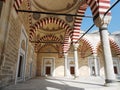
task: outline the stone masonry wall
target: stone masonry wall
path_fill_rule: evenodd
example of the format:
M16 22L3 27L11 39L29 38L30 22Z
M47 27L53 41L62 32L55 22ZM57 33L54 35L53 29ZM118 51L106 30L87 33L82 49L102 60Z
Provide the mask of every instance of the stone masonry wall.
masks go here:
M9 21L7 21L8 25L8 30L6 30L7 34L5 37L7 38L5 46L5 51L3 60L0 71L0 88L4 86L8 85L12 83L15 83L16 72L18 57L19 49L20 45L20 41L21 29L22 25L23 25L27 33L27 37L29 34L28 35L29 31L29 17L28 19L29 14L27 13L16 13L15 11L13 12L11 8L11 13L9 13L11 14L6 17L10 16ZM31 78L32 77L36 75L36 55L34 58L34 52L33 54L33 63L32 70L32 74ZM30 74L29 69L30 69L29 65L30 59L28 59L32 57L27 57L26 64L26 70L25 74L26 80L29 76L29 72ZM24 1L21 6L20 8L22 9L26 9L26 10L28 9L27 4L29 4L25 2L28 0L24 0ZM29 51L26 52L29 52L31 49L32 45L29 45L29 41L28 43ZM30 55L32 54L28 53L27 56L32 56ZM9 3L7 1L6 5L7 7ZM4 34L4 33L0 33L0 35ZM0 41L0 46L1 48L1 43ZM2 49L0 48L0 52ZM1 32L1 29L0 31Z
M15 72L16 68L16 65L18 57L19 44L20 38L21 26L21 22L20 24L18 17L16 20L12 15L11 13L9 23L9 32L7 36L5 37L7 37L7 41L5 49L5 57L3 62L4 62L2 65L2 72L1 76L3 85L6 85L11 82L14 82L15 76L16 70Z
M41 76L41 74L43 67L43 60L42 62L43 58L54 58L55 62L54 60L55 64L55 71L54 69L55 73L55 76L64 76L64 72L63 74L64 70L64 59L62 58L58 58L58 54L46 53L47 54L43 53L39 53L41 54L38 54L37 63L37 76Z
M58 58L58 54L56 53L57 54L53 53L55 54L49 53L44 54L46 53L40 53L39 55L38 53L37 64L37 76L41 76L41 74L43 71L43 58L51 58L51 57L55 59L55 69L54 67L55 76L59 77L63 77L64 75L64 58ZM88 57L82 58L79 56L78 57L78 62L79 76L83 77L87 77L91 76L90 73L90 68L89 64ZM103 57L101 56L99 57L100 69L100 76L104 77L104 66ZM73 53L70 54L68 54L68 58L73 58L74 61Z
M36 76L36 57L37 57L35 53L34 54L34 49L31 44L30 42L28 45L27 59L26 62L26 71L25 75L26 73L25 78L28 79L29 79Z

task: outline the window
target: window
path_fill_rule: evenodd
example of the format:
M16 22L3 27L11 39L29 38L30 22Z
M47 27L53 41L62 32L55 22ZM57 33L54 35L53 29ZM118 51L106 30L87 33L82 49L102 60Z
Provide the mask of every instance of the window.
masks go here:
M117 74L118 74L118 70L117 66L114 66L114 73Z
M113 57L113 66L114 72L116 75L120 74L119 63L120 63L118 58Z
M88 60L88 62L90 70L90 74L91 76L95 76L100 74L99 67L100 69L100 65L98 57L96 57L97 61L95 65L95 62L93 57L89 57ZM94 66L96 65L96 67Z

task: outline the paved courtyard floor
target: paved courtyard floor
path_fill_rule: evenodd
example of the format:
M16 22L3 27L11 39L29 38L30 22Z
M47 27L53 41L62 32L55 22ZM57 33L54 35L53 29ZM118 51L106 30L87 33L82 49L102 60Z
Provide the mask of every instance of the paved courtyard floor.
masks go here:
M8 86L1 90L120 90L120 83L115 83L115 85L109 86L110 87L104 85L104 79L103 79L99 77L80 78L76 78L78 79L70 78L50 77L38 77L31 79L24 82L17 83L16 85L12 85Z

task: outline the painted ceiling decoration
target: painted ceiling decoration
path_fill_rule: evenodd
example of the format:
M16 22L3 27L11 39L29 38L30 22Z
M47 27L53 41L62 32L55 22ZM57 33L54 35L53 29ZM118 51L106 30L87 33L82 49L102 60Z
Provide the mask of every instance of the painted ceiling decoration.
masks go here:
M33 19L38 20L39 20L41 15L38 13L33 13L32 15Z
M39 13L35 13L31 12L29 15L30 30L29 31L29 40L35 45L36 49L42 49L40 48L47 45L48 46L50 45L55 47L53 48L59 48L58 51L59 53L62 50L63 53L68 51L70 48L71 44L76 43L81 43L79 40L81 33L80 34L81 29L82 21L84 17L83 17L87 8L90 7L94 23L99 18L101 21L104 14L110 7L110 0L14 0L14 9L17 11L21 9L20 7L22 7L22 3L24 2L28 3L28 11L48 12L53 13L57 13L58 15L51 15ZM91 53L95 53L94 52L91 45L90 47L89 44L88 43L84 41L84 45L88 45L86 46L91 48ZM73 16L67 15L63 16L59 15L61 13L66 14L70 14L79 15L81 16ZM111 13L110 12L106 14L109 16L110 16ZM52 43L54 42L63 42L61 43ZM38 40L40 42L34 42ZM85 49L79 49L85 51ZM44 39L46 41L43 43ZM17 14L19 14L18 12Z
M69 11L76 7L78 4L79 0L54 0L56 1L52 0L31 0L33 5L39 10L43 11L52 12L64 12Z

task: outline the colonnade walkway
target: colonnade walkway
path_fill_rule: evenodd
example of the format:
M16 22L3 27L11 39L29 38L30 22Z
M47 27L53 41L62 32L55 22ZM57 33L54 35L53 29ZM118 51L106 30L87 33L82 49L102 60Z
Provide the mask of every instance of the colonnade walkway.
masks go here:
M20 82L15 85L11 85L6 87L3 89L1 90L120 90L120 82L118 82L113 85L109 86L109 87L104 85L104 79L100 77L91 77L87 78L83 77L75 79L76 78L70 78L54 77L37 77L32 79L31 79L24 82Z

